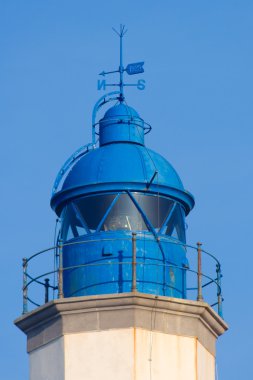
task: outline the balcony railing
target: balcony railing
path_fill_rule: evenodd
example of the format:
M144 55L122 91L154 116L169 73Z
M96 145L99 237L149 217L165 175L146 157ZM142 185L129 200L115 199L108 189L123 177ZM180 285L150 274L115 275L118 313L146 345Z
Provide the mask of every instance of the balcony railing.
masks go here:
M222 310L222 304L223 300L221 286L221 265L214 255L204 250L200 242L195 246L184 244L172 239L165 240L162 244L174 244L182 246L187 252L187 257L189 261L189 267L170 264L165 264L162 262L139 262L136 256L138 240L144 240L141 234L132 233L132 237L115 239L111 238L107 239L98 239L69 242L64 244L60 242L55 246L40 251L28 258L23 258L23 314L28 313L28 306L33 307L38 307L48 302L53 299L64 297L63 287L64 271L87 267L121 265L131 265L132 269L131 288L132 293L138 291L137 265L146 266L162 267L165 269L180 269L186 271L187 287L187 299L191 299L199 301L206 301L211 307L216 308L219 316L223 317ZM82 245L93 242L112 242L117 240L127 240L132 242L132 257L127 261L122 262L110 260L99 262L86 263L68 267L63 267L63 248L72 245ZM207 270L202 270L204 266ZM166 286L171 287L167 283Z

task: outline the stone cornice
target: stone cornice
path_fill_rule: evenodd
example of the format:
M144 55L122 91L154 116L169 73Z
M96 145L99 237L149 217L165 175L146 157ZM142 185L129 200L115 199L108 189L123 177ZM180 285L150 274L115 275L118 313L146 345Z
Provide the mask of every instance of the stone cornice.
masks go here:
M54 300L18 318L13 322L27 335L28 341L28 350L29 352L65 334L82 332L135 327L149 330L158 331L165 333L186 336L196 336L203 345L213 354L215 354L215 344L216 338L224 333L228 327L224 320L205 302L195 301L145 294L137 292L135 293L126 293L66 298ZM152 315L155 322L151 326Z

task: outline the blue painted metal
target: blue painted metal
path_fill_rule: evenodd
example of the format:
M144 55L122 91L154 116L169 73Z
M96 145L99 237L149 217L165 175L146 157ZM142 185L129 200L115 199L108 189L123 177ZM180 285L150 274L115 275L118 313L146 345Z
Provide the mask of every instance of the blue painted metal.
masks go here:
M96 145L96 115L100 108L109 102L117 100L120 93L119 91L114 91L103 95L96 103L93 109L92 116L92 142L80 147L69 157L61 168L56 177L53 187L52 192L52 197L56 193L64 176L71 168L76 162L78 160L92 149L95 149Z
M72 203L72 206L74 210L78 216L78 218L81 222L82 227L84 228L86 233L88 234L91 233L90 229L88 227L86 222L83 217L74 203Z
M145 72L144 71L144 67L143 69L144 62L138 62L136 63L128 64L125 70L129 75L133 75L137 74Z
M99 192L124 190L147 191L147 185L152 177L156 169L158 173L148 190L149 193L159 193L178 200L183 204L187 215L194 205L194 199L192 195L184 189L183 185L178 175L175 170L167 160L157 153L138 144L126 143L115 143L103 146L98 149L92 150L85 155L74 165L66 178L60 191L53 195L51 202L52 206L60 216L61 210L65 203L73 198L87 194Z
M163 258L164 260L165 258L165 256L163 248L160 242L160 240L157 233L154 228L152 224L146 214L142 209L134 197L131 193L132 192L127 191L128 194L138 210L141 214L146 224L149 226L150 230L152 233L157 242L157 244L162 254Z
M146 214L141 208L138 203L135 199L131 192L127 191L128 194L134 204L139 212L140 212L144 220L144 221L149 228L152 233L157 240L157 234L149 219Z
M129 107L122 103L121 103L109 109L105 114L102 120L100 120L99 134L100 146L102 146L114 142L127 142L138 143L142 145L144 144L144 125L143 121L138 114L133 108Z
M93 109L92 116L92 144L95 145L96 143L96 119L97 113L101 107L108 103L108 102L117 100L119 97L120 92L118 91L114 91L103 95L96 103Z
M76 162L79 159L87 153L88 153L90 149L94 149L94 148L93 144L89 143L85 145L76 150L66 161L58 173L55 180L52 191L52 196L56 193L62 180L64 176L71 168Z
M119 32L120 40L120 64L119 68L120 76L120 81L119 85L120 89L120 99L119 97L120 102L123 102L124 100L124 96L123 92L124 88L123 79L124 68L123 63L123 37L126 32L125 28L126 27L121 25L120 28L120 34Z
M117 195L112 202L105 213L100 222L96 230L96 233L100 232L100 230L107 217L117 201L119 197L119 194L117 194Z
M170 219L171 218L176 207L176 203L175 203L169 213L162 226L160 230L160 233L163 234L164 234L167 227L167 225Z
M83 264L90 264L86 267L81 267L64 271L63 292L65 297L126 292L130 292L132 284L132 256L131 252L132 246L131 233L119 232L101 232L98 234L93 234L86 238L87 243L83 245L76 244L64 247L63 254L63 267L66 268ZM151 233L143 233L143 235L137 237L137 290L144 293L184 298L185 292L185 270L181 268L185 260L185 251L182 246L171 245L169 251L164 244L167 257L163 257L155 239ZM110 242L102 241L102 239L111 239L116 239ZM95 243L91 240L95 238L99 240ZM110 253L110 257L102 253ZM161 238L161 244L163 244L163 238ZM78 242L77 238L74 242ZM168 267L164 267L167 263ZM87 242L91 239L90 243Z
M119 79L119 83L106 83L106 80L98 80L97 87L98 90L106 90L106 87L119 87L119 99L120 103L124 103L124 87L133 86L140 90L145 90L145 80L139 80L135 83L129 84L124 82L124 72L127 72L128 75L132 75L139 74L144 72L144 67L143 69L144 62L139 62L128 64L124 69L123 62L123 38L127 31L124 25L120 25L120 29L119 32L113 28L113 29L120 39L120 56L119 69L110 71L103 71L98 74L104 77L109 74L119 73L120 77Z
M194 198L184 187L180 178L175 170L167 160L157 153L145 147L144 136L150 129L136 111L124 103L124 90L123 74L125 70L131 74L142 72L143 62L128 65L126 70L123 65L122 40L125 30L121 25L120 33L120 65L118 71L120 75L119 91L110 92L99 99L94 108L92 116L92 144L88 144L87 149L76 153L66 162L56 179L51 204L57 215L61 217L63 226L69 226L61 231L72 229L73 235L60 236L73 243L84 242L86 244L71 244L63 247L63 293L65 297L123 292L131 290L132 268L132 232L137 232L137 290L142 292L184 298L186 294L185 266L187 262L185 247L181 244L169 245L165 244L169 232L173 241L172 228L169 224L174 214L169 208L162 225L157 226L155 222L156 216L152 215L152 221L144 209L146 197L142 208L134 194L146 196L152 197L158 204L165 198L164 205L175 202L181 206L180 210L186 215L190 212L194 205ZM103 118L97 123L96 119L99 108L115 99L117 103L106 111ZM103 207L103 215L97 214L96 225L87 223L87 218L98 212L99 207ZM105 199L105 194L116 194L103 206L99 206L99 199ZM106 222L111 214L116 221L111 224ZM99 148L94 149L96 142L96 135L99 135ZM134 214L138 220L135 224L129 219ZM185 228L182 220L175 228ZM57 190L64 175L63 188ZM128 210L122 206L122 202L128 205ZM146 82L140 82L138 86L143 87ZM95 263L106 264L103 268ZM177 238L186 234L184 230ZM93 205L93 209L89 209L89 203ZM119 223L125 219L124 225ZM93 264L85 267L80 265ZM67 206L73 203L73 208ZM95 131L98 124L99 130ZM124 193L126 198L121 198ZM104 71L101 75L107 75ZM139 222L140 217L143 223Z
M99 267L101 271L105 266L112 267L119 266L119 276L120 282L117 287L120 293L123 289L123 283L122 283L125 266L129 266L131 262L125 262L121 264L114 259L110 263L110 257L112 257L115 238L108 239L108 235L106 235L102 257L107 257L108 261L103 261L84 264L81 262L79 266L66 267L61 270L51 267L52 261L47 259L57 250L57 257L61 256L62 242L58 239L58 245L41 251L34 254L30 257L23 260L23 270L25 275L23 278L23 313L28 312L28 304L37 307L41 306L41 302L37 302L42 299L42 305L44 301L45 279L47 277L51 279L53 285L48 283L48 287L52 290L49 294L50 299L55 299L55 289L63 294L62 283L62 271L70 272L70 270L83 269L85 264L89 268ZM177 277L182 274L182 282L186 280L186 274L195 276L199 274L196 269L197 263L192 262L193 257L191 257L191 269L187 261L180 267L172 263L164 264L164 261L154 261L151 263L147 260L136 261L136 267L140 266L143 270L138 273L138 287L140 288L143 281L143 273L147 273L144 268L153 268L153 273L160 273L160 268L165 267L165 289L172 288L171 294L174 294L175 284L173 280L173 273ZM207 275L201 271L202 275L206 282L201 286L205 294L204 300L213 307L217 307L218 314L223 318L222 313L222 304L224 300L222 296L220 279L222 278L220 263L211 253L202 250L206 261L209 257L211 260L208 266L210 270L213 266L212 275ZM162 243L168 252L173 252L173 247L179 244L187 250L187 256L192 256L196 259L197 248L193 246L178 242L177 240L163 236ZM43 267L46 272L34 275L33 270L27 270L31 263L34 265L37 259L39 259L40 265L44 263ZM91 240L82 241L78 240L74 242L72 241L64 244L64 246L77 244L81 248L81 245L91 244ZM189 287L188 284L187 289L190 299L196 299L194 292L199 291L197 287ZM217 286L217 301L214 303L213 292ZM143 234L137 234L137 240L141 241L145 240ZM90 279L86 284L86 279L82 272L83 280L82 284L85 289ZM57 272L58 276L58 286L55 285L54 278ZM94 239L93 242L103 243L99 234L98 240ZM31 291L34 286L37 288L35 293L30 295ZM131 241L124 235L123 239L119 238L120 241L125 240ZM123 258L122 252L119 252L119 259ZM110 279L115 286L115 277ZM33 298L36 293L36 303ZM182 293L184 299L187 293ZM132 290L134 290L134 283L132 283ZM159 293L159 286L157 286L157 293ZM182 288L186 290L184 284ZM172 256L168 257L171 261ZM24 263L26 268L24 272ZM114 275L114 271L110 272ZM170 271L175 269L175 272ZM168 279L168 272L170 276Z

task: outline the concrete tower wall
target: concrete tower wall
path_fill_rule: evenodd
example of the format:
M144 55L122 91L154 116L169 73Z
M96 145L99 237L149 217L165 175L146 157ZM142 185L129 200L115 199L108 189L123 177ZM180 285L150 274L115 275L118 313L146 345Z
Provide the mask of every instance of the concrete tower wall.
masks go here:
M215 357L195 338L185 337L134 328L95 332L88 332L76 334L68 334L30 353L30 380L82 380L86 379L93 380L103 379L108 380L112 379L129 380L146 380L150 379L163 380L171 379L182 380L215 380Z
M204 302L184 300L138 293L121 294L72 298L53 301L18 319L16 323L28 336L28 350L30 357L30 380L99 380L103 379L138 380L215 380L215 345L217 337L227 329L225 322Z

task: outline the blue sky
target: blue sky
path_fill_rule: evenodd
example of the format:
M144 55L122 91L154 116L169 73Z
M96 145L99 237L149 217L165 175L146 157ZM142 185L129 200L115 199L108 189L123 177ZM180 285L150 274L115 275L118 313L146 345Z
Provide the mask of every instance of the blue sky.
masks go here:
M217 343L219 380L253 379L252 358L252 267L252 202L253 178L252 155L253 54L252 50L253 32L253 2L244 0L198 0L161 0L156 2L148 0L121 2L117 1L49 0L0 0L0 70L1 178L1 256L2 270L1 277L2 299L1 328L1 377L6 380L28 379L28 358L25 351L25 336L13 326L12 322L22 311L21 281L21 258L51 245L53 241L55 217L49 206L52 185L57 172L67 157L77 148L91 140L91 113L94 104L101 94L95 89L99 72L116 68L118 64L118 40L110 27L125 23L128 29L125 41L125 63L145 60L146 90L141 92L134 89L127 89L127 100L153 128L145 143L166 157L178 171L186 188L195 195L196 206L188 218L188 243L195 243L199 240L221 260L223 272L224 315L231 328Z

